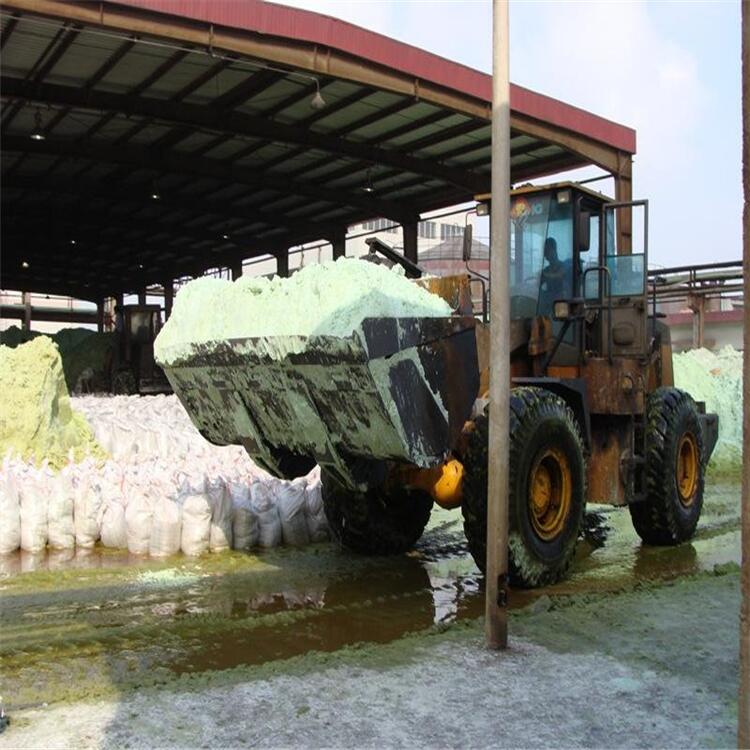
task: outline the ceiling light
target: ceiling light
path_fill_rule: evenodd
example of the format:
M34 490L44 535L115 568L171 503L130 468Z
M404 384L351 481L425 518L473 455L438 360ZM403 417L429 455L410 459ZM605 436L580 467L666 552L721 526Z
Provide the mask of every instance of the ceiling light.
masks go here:
M319 83L316 79L316 91L311 100L310 105L312 109L319 110L323 109L327 104L320 91Z
M41 111L37 108L34 118L35 122L34 129L30 136L31 139L37 141L41 141L45 140L45 135L43 131L43 128Z
M374 188L372 182L371 174L371 170L368 168L366 175L366 184L362 188L363 192L370 193L374 192Z
M29 268L29 264L26 260L22 261L21 266L22 268L27 269Z
M160 200L161 197L157 185L155 178L152 182L152 188L150 196L152 200Z
M76 241L75 239L71 239L69 242L70 245L76 245Z
M138 266L138 268L142 270L144 267L145 266L141 263L139 263Z

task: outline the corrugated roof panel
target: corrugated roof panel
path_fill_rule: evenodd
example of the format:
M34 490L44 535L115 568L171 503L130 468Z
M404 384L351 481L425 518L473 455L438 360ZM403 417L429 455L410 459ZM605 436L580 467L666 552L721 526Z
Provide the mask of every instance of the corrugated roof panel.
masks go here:
M323 151L315 149L308 149L301 154L288 159L277 165L271 168L271 173L278 175L284 175L290 172L295 172L326 158L329 154ZM296 179L310 179L310 173L305 169ZM293 147L287 147L279 153L293 153Z
M348 137L358 141L371 139L405 125L436 113L440 110L433 105L422 102L416 102L407 109L400 112L386 117L364 127L352 132Z
M282 77L275 82L267 86L247 100L239 110L250 114L259 113L278 106L284 101L297 94L302 92L308 83L300 79L293 79Z
M317 168L309 171L305 173L305 179L312 181L319 180L324 183L326 174L340 169L344 167L348 164L353 168L354 162L351 158L345 157L339 157L337 158L332 158Z
M382 145L390 147L409 148L409 145L425 137L435 135L447 131L451 128L469 122L470 118L464 116L459 114L454 114L436 123L412 130L393 139L388 139L382 142Z
M235 211L241 208L244 209L251 209L252 205L261 203L265 201L270 200L278 196L278 192L273 190L265 189L253 189L246 186L243 188L246 192L246 198L242 200L238 200L235 205L232 206L231 211Z
M107 74L97 88L106 91L117 93L127 93L136 87L175 54L175 50L142 45L129 57L127 65L117 65ZM149 86L148 91L150 96L154 94L154 89Z
M320 201L318 202L310 203L306 203L284 213L286 216L296 218L302 215L310 215L314 216L316 221L321 219L330 209L330 203Z
M3 75L25 77L29 71L40 59L50 43L57 33L58 29L52 26L45 26L34 24L22 19L17 26L12 36L12 43L5 46L2 53L2 61Z
M230 66L222 70L220 74L209 80L184 99L185 102L197 104L205 104L224 94L247 79L248 71L235 69ZM206 68L197 68L193 56L189 54L186 59L191 59L193 63L190 80L195 80ZM184 86L190 81L186 80ZM217 63L214 59L213 64Z
M98 70L123 43L124 41L81 31L67 50L45 78L45 82L64 85L83 84Z
M214 159L221 161L233 160L233 157L258 141L253 139L235 138L228 138L222 143L220 143L204 153L200 156L210 159ZM216 139L216 136L211 137Z
M188 86L202 75L206 70L215 66L219 62L200 51L188 54L181 60L179 64L173 67L164 74L153 88L149 89L149 95L159 98L171 98L176 93ZM214 95L210 80L205 86L209 98L213 98ZM227 71L221 71L223 75ZM188 101L189 97L183 100Z
M327 133L349 125L384 110L398 102L405 100L403 96L382 92L369 94L365 99L360 100L329 116L325 116L318 120L313 126L316 131Z
M129 137L127 143L135 145L151 146L160 138L171 132L172 128L166 124L158 123L152 123L139 130L134 134Z
M478 149L486 144L491 135L491 130L489 126L475 131L468 135L458 137L431 145L414 153L422 158L431 158L436 159L447 153L459 148L468 148L475 144Z

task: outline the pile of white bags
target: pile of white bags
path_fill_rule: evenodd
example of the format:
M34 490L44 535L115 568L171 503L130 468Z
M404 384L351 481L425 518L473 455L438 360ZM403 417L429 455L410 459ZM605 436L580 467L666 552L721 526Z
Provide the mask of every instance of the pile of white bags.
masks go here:
M296 546L328 540L328 529L322 506L319 469L291 482L276 479L254 465L241 447L213 447L200 436L175 397L76 397L74 406L85 413L99 440L116 458L98 466L93 459L70 463L57 474L46 466L36 467L8 455L0 468L0 555L21 549L36 554L48 548L61 550L90 549L98 542L107 547L127 550L134 555L169 556L179 552L193 556L230 549L247 550L284 544Z

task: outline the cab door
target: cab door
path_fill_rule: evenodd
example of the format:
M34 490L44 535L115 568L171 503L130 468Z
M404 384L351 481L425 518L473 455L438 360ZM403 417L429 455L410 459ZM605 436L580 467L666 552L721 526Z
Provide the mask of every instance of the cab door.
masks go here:
M602 251L602 272L601 349L604 356L627 357L646 356L648 352L647 332L648 304L646 279L648 252L648 200L639 200L628 202L612 202L603 205L600 244ZM626 220L625 212L629 212L632 217L633 236L622 239L617 229L618 222Z

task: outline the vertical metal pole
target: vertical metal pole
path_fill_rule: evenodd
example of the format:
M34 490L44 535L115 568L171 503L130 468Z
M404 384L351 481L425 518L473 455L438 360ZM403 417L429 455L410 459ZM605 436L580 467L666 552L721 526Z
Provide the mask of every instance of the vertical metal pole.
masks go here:
M168 278L163 281L164 299L164 318L165 322L171 315L174 298L174 282L172 278Z
M332 246L332 256L334 260L346 256L346 240L347 228L343 226L331 235L330 239Z
M22 292L22 300L24 307L24 316L22 326L22 330L26 331L30 331L31 317L32 312L31 301L31 294L28 292Z
M240 258L239 260L233 261L230 267L231 275L233 281L235 281L243 276L243 266L242 261Z
M105 298L101 298L101 299L97 301L97 331L100 333L104 331L105 310L105 306L106 302Z
M411 222L404 223L402 227L403 243L403 256L414 263L418 263L418 218Z
M750 748L750 457L747 453L747 447L750 442L750 0L742 0L742 98L743 120L743 179L744 201L743 212L744 306L743 397L743 448L741 534L742 544L740 628L740 679L738 701L738 748Z
M276 256L277 260L277 275L284 277L289 277L289 260L288 249L284 249L280 250Z
M510 156L509 45L509 0L493 0L493 70L491 214L490 307L490 389L488 467L488 497L485 626L487 645L494 649L507 647L508 494L510 370L509 335L509 220Z

